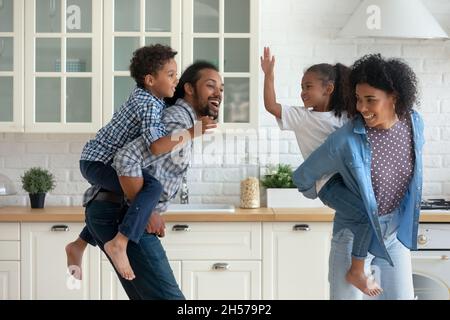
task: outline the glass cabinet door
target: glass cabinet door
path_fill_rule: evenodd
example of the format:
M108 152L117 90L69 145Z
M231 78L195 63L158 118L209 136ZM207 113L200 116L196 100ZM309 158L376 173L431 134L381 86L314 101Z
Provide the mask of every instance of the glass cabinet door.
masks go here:
M258 76L259 61L257 36L258 32L258 4L256 0L185 0L183 10L183 60L184 67L197 60L206 60L217 66L224 80L224 95L219 118L221 128L234 127L244 128L257 126L258 102Z
M19 132L24 130L23 119L23 50L23 24L24 0L0 0L0 132Z
M27 90L26 101L26 132L96 132L101 126L101 117L102 113L101 68L102 61L101 52L101 32L102 4L100 0L31 0L26 2L26 31L27 55L26 86Z
M133 52L140 47L147 45L159 43L171 46L178 54L175 58L178 64L179 74L181 73L180 55L181 15L181 0L105 0L104 30L104 52L109 54L104 55L104 81L103 124L107 123L111 118L114 112L118 110L127 99L135 85L134 79L130 77L129 66Z

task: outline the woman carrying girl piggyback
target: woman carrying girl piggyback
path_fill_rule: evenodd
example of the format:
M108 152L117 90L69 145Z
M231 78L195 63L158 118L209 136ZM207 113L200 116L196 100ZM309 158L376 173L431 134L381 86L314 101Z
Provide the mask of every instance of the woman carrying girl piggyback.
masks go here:
M304 160L323 143L329 135L342 126L348 121L347 111L351 100L349 96L349 79L350 69L342 64L333 65L325 63L317 64L310 67L304 73L301 84L301 97L304 107L282 105L277 102L274 85L274 72L275 58L271 55L269 47L265 47L263 57L261 57L261 66L264 73L264 102L266 110L275 116L281 130L289 130L294 132ZM345 211L352 211L351 216L357 221L352 229L354 236L351 265L345 277L347 281L369 296L379 295L382 291L373 278L367 276L364 271L364 259L367 255L372 235L370 223L366 212L350 206ZM332 179L337 172L330 172L315 183L317 192L329 182L337 179ZM346 193L352 192L341 183L340 196L346 197ZM334 203L328 200L325 204L336 210Z

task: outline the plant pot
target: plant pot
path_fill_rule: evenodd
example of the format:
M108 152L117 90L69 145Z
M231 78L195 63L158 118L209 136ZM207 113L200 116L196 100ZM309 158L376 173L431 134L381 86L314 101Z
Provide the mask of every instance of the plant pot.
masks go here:
M30 200L31 208L44 208L45 199L46 193L37 193L35 194L29 194Z
M311 199L307 198L300 192L295 188L267 188L267 208L313 208L324 207L324 204L318 199Z

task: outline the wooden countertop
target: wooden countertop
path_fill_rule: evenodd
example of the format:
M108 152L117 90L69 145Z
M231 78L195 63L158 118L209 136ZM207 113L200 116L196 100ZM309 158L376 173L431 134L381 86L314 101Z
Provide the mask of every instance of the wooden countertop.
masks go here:
M168 212L164 214L165 222L172 222L184 221L189 222L241 222L264 221L293 222L297 221L314 222L329 222L333 221L333 211L328 208L301 208L295 209L269 208L247 209L236 208L235 213L210 213L206 212L198 213L172 213ZM43 209L32 209L28 207L11 207L0 208L0 222L84 222L84 207L47 207ZM447 214L441 214L425 213L421 214L420 222L446 222L450 223L450 212Z

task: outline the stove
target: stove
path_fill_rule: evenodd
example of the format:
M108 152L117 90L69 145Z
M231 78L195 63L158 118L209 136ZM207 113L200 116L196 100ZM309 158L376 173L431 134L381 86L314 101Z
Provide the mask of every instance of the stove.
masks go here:
M450 214L450 201L443 199L426 199L421 201L421 210L430 210L449 211Z

